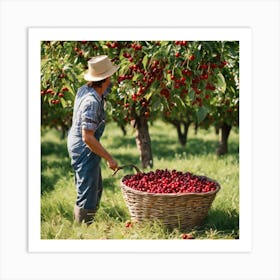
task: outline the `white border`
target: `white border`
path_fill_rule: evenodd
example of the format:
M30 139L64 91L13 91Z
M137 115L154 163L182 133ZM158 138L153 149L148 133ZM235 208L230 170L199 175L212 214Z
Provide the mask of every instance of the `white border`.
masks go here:
M28 42L29 49L28 60L29 104L28 102L29 112L28 116L29 122L29 171L29 237L28 247L30 252L249 252L252 248L252 150L251 146L252 140L252 46L252 32L250 28L197 28L175 27L145 28L103 27L95 28L28 28ZM234 40L240 42L240 160L240 240L193 240L187 243L183 240L158 240L154 241L148 240L40 240L40 187L40 145L40 96L37 92L40 92L40 42L44 40L71 40L75 41L82 40L187 40Z
M0 74L1 78L0 89L0 126L1 132L0 145L0 280L7 280L52 280L65 279L69 280L110 279L118 280L137 279L180 280L184 279L243 280L279 280L280 246L279 239L280 233L279 220L280 206L279 149L280 137L279 133L280 107L279 88L280 5L278 0L204 0L141 1L95 0L88 1L43 0L0 0ZM253 237L252 251L248 253L230 253L206 254L202 253L172 254L109 254L79 253L74 254L42 253L28 253L27 248L27 207L28 203L27 158L27 114L28 110L27 99L27 28L33 26L62 26L66 27L101 26L136 26L140 24L144 26L198 26L235 27L250 26L253 34L253 95L252 99L253 119ZM11 114L11 106L16 110L19 114Z

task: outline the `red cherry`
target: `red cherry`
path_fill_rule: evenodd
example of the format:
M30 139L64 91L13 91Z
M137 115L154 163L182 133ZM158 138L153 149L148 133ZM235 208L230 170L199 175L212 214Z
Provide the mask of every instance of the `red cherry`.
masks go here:
M46 94L49 94L54 95L56 93L51 89L47 89L46 92Z
M127 186L137 190L152 193L174 193L195 192L197 193L213 191L216 189L216 183L192 174L188 172L184 173L174 170L171 171L167 170L156 170L155 172L143 173L129 176L124 178L124 182Z
M195 59L195 55L190 55L189 58L190 61L193 61Z
M132 225L131 221L126 221L125 226L127 228L133 227L132 226Z
M183 235L182 233L182 238L185 239L194 239L194 237L190 234L188 234L184 233Z

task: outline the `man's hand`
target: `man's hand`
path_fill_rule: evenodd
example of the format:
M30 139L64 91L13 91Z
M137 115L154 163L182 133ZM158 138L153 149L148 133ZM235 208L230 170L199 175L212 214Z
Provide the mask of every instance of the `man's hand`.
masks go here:
M108 167L112 169L114 172L118 167L118 163L113 159L109 160L107 162Z

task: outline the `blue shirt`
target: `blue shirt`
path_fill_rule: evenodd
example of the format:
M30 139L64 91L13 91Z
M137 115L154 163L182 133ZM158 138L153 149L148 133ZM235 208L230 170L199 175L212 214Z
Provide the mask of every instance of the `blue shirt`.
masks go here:
M105 121L104 99L91 87L85 85L78 89L77 94L75 98L73 114L71 130L70 128L67 141L68 150L73 162L75 156L79 156L83 154L83 152L89 153L90 151L85 143L82 138L82 129L91 130L98 141L104 131Z
M75 99L74 105L72 125L71 131L72 130L76 131L79 134L81 134L83 128L84 129L96 131L101 122L105 122L104 100L93 88L85 85L79 88Z

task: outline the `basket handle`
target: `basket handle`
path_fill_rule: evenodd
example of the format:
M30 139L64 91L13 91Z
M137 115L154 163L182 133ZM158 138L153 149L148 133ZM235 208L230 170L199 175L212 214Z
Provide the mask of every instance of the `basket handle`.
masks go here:
M142 173L142 172L136 165L132 164L126 164L128 165L123 165L118 167L113 173L112 176L114 176L118 171L127 167L131 167L135 169L137 172L138 173Z

